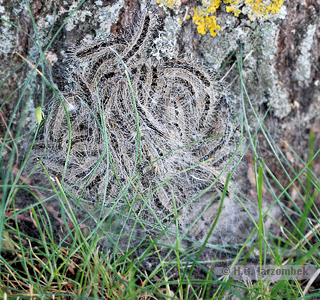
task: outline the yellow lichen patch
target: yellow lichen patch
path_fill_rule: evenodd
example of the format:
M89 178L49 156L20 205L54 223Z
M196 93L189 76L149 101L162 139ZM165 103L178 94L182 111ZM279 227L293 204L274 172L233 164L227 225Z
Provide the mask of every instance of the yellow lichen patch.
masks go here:
M268 19L270 13L272 14L276 14L280 12L280 9L283 5L285 0L223 0L223 3L227 5L226 10L227 13L233 13L237 18L241 13L247 15L250 20L261 19L263 18ZM211 36L216 36L222 28L217 24L217 18L212 14L215 14L220 5L221 0L202 0L202 5L194 8L194 14L192 20L197 26L198 33L203 35L209 32ZM173 9L177 9L181 4L181 0L155 0L158 4L167 8ZM182 20L178 19L178 23L182 24ZM184 22L189 17L183 19Z
M230 5L226 7L226 13L232 13L238 17L240 13L247 15L251 20L257 18L261 19L263 15L267 20L270 12L271 14L280 13L280 9L283 4L285 0L223 0L224 3Z
M166 7L171 9L175 9L177 7L181 5L181 1L179 0L156 0L156 3L160 5L161 6Z
M223 0L224 4L228 4L230 5L226 7L226 12L228 13L232 13L237 17L239 17L240 13L242 12L240 8L241 6L240 4L239 6L239 1L237 0Z
M260 18L264 16L267 20L269 16L269 13L275 14L280 12L280 9L284 2L284 0L245 0L245 5L246 9L245 9L247 16L248 14L249 19L253 19L257 17Z
M212 14L216 12L220 5L220 0L213 0L211 1L207 0L203 0L202 3L204 5L196 7L194 10L193 22L197 25L197 29L198 33L203 35L207 33L209 31L210 35L212 36L216 36L219 32L221 28L216 22L216 17L211 15Z

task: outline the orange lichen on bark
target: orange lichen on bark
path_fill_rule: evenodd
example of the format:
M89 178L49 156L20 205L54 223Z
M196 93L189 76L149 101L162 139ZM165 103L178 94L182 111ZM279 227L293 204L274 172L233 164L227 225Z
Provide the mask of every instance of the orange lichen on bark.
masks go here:
M234 13L234 15L238 17L240 13L247 15L249 19L253 19L257 17L260 18L263 16L268 19L270 13L274 14L279 13L282 6L285 0L224 0L224 4L230 4L226 8L226 12L230 13Z
M269 13L276 14L280 12L280 9L284 3L285 0L223 0L223 3L227 5L226 10L227 13L233 13L237 17L239 17L240 13L247 15L250 20L259 19L263 17L268 20ZM194 8L194 14L192 18L193 23L197 24L197 29L198 33L203 35L209 32L212 37L216 36L222 28L217 23L217 19L215 15L214 15L220 6L221 0L202 0L202 5ZM155 0L161 6L175 10L181 5L181 0ZM182 25L182 21L179 19L176 20Z

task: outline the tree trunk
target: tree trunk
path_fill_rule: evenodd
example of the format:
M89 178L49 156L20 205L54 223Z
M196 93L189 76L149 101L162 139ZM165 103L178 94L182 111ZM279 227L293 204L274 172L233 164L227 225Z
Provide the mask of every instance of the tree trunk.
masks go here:
M197 1L181 1L182 5L172 8L133 0L121 1L86 1L77 8L78 2L67 1L35 0L28 6L15 1L0 1L1 22L0 33L0 56L1 62L0 77L3 79L24 62L21 55L30 62L14 73L5 83L0 92L1 99L5 100L21 84L25 82L39 59L39 46L43 52L50 43L49 49L45 53L49 69L38 67L61 91L69 90L68 75L70 71L68 62L70 49L75 52L86 45L95 45L98 41L110 39L110 35L114 37L122 37L128 41L134 34L142 12L151 8L158 17L158 33L148 54L160 64L171 59L192 61L194 65L204 65L219 74L218 78L230 92L234 114L245 107L252 135L259 124L253 113L252 108L262 117L267 113L265 124L274 140L281 138L285 141L278 143L290 163L300 166L298 160L289 150L287 144L291 145L303 160L307 161L308 129L318 132L320 96L320 18L320 0L301 1L295 0L285 2L278 14L270 14L268 21L264 18L251 20L245 14L238 17L225 13L225 5L217 13L217 22L221 27L219 34L214 37L209 34L200 35L191 19L184 18L188 12L192 14L194 8L198 5ZM255 196L255 180L252 154L247 153L244 158L248 164L242 164L234 180L249 197ZM25 129L33 129L35 120L33 117L36 106L41 106L41 86L38 80L32 80L27 92L31 98L27 110L27 117L24 122ZM261 150L259 154L284 186L288 181L274 163L275 159L266 141L259 132ZM6 103L3 109L7 114L8 121L19 98L19 94L14 94ZM249 105L247 99L242 107L240 80L242 78L253 107ZM13 120L12 131L17 130L19 120ZM44 105L50 110L50 98L46 97ZM237 59L244 63L240 75ZM276 209L272 212L275 216L280 212ZM271 196L266 193L266 199L271 200ZM233 237L225 238L228 243ZM230 212L224 212L226 219ZM244 227L247 221L241 220ZM5 131L3 123L0 128ZM267 202L266 207L271 203Z

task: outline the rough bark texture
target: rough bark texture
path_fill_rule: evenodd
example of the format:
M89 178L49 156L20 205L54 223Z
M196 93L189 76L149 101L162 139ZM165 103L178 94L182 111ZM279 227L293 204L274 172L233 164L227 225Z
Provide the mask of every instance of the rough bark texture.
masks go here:
M319 1L286 1L279 15L272 15L268 21L250 21L246 19L237 18L232 15L219 11L218 20L222 27L219 35L214 38L209 35L202 36L198 34L191 20L182 26L176 21L179 16L171 11L167 14L159 7L159 17L165 20L163 29L159 38L155 40L156 49L154 55L160 57L170 57L180 55L191 55L202 58L216 69L220 68L222 64L231 53L238 48L238 42L242 42L245 48L244 57L250 53L245 66L248 70L246 76L248 85L252 82L252 90L256 90L257 81L259 85L260 101L270 104L275 101L273 112L275 116L282 118L292 112L292 105L295 100L304 108L310 105L317 91L319 72L318 68L319 56ZM62 29L55 40L48 55L52 65L58 64L56 58L61 58L68 46L87 40L100 40L107 37L110 33L117 34L134 27L134 13L145 8L145 4L138 1L88 1L83 4ZM40 43L44 42L50 32L51 38L78 3L70 1L55 2L38 0L30 2L30 7L37 26ZM1 58L2 62L1 75L5 77L10 69L21 61L14 52L18 52L30 59L38 53L36 47L27 35L16 28L2 21L1 26ZM0 6L1 17L15 24L32 36L36 37L28 9L25 4L9 1L1 1ZM191 2L182 7L192 8L196 3ZM49 30L54 23L53 31ZM41 46L46 47L47 43Z
M279 14L271 16L269 20L251 21L245 18L238 18L219 10L217 16L222 28L218 36L214 37L208 35L202 36L197 33L195 25L190 20L181 26L176 20L184 16L186 8L192 9L198 3L194 1L184 1L179 11L175 12L164 10L153 4L163 22L159 37L155 39L152 54L157 59L180 57L199 61L209 65L218 72L233 51L239 51L239 45L243 46L243 75L246 87L255 108L263 115L272 104L265 123L274 139L281 137L294 148L302 158L306 160L308 139L307 130L316 128L315 124L319 124L320 84L320 1L313 0L307 1L286 1ZM72 16L59 32L46 54L49 66L52 67L52 81L62 90L67 88L67 53L70 46L74 48L89 41L97 41L107 38L110 34L117 35L134 31L137 12L145 9L146 5L145 1L102 1L86 1ZM0 13L2 18L20 27L24 32L5 22L0 22L0 78L4 78L24 61L15 53L18 52L35 65L39 57L38 48L26 33L30 34L44 49L71 12L75 9L79 2L67 1L36 0L30 2L30 8L37 27L36 33L27 6L24 2L1 0L0 5ZM0 90L0 99L6 99L18 85L26 81L32 70L28 65L17 71ZM32 96L28 105L28 115L25 122L25 128L34 127L34 108L40 105L41 93L39 93L41 86L34 79L28 89L28 94ZM251 164L254 160L249 153L246 157L248 164L241 167L236 180L243 185L243 189L247 189L248 196L253 196L254 179ZM224 79L229 83L236 110L240 107L237 71L235 66ZM273 172L281 178L281 170L272 169L274 157L268 154L267 146L261 142L261 155L265 158ZM5 106L4 110L9 118L19 97L15 94ZM279 143L291 164L299 164L284 143ZM248 117L253 129L257 125L255 119L248 109ZM220 75L224 76L234 61L234 56ZM18 120L13 122L13 131L17 124ZM50 99L46 99L48 105Z

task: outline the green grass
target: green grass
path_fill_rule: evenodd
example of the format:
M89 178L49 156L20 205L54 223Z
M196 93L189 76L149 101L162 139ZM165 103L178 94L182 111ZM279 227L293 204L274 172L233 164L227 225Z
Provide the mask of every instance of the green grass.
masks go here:
M50 42L46 41L44 51L40 41L33 17L34 36L29 36L39 49L38 63L31 67L26 61L12 71L0 85L3 89L6 81L22 68L30 68L29 76L0 106L1 111L7 102L16 99L14 109L9 118L2 117L0 121L6 125L0 148L2 154L7 153L5 158L1 156L1 188L0 233L1 239L0 268L0 297L5 299L80 299L231 299L232 295L240 299L307 299L320 296L318 290L311 288L314 278L308 281L286 280L273 283L265 280L249 281L236 281L226 277L214 275L214 268L223 265L231 266L253 262L262 267L269 264L280 265L285 262L291 265L310 265L319 268L319 211L314 203L320 189L320 183L313 171L315 159L320 150L314 148L315 132L310 131L309 138L308 161L304 162L288 144L288 149L302 167L293 166L273 139L265 124L268 112L262 116L252 103L243 80L243 57L241 45L235 54L242 111L238 114L241 136L247 141L239 146L241 158L251 152L255 160L252 165L256 184L256 198L254 202L239 190L230 189L230 193L239 201L254 226L253 230L242 245L214 245L215 256L205 261L200 259L206 248L208 239L201 245L186 248L178 244L182 237L178 229L177 217L171 220L176 232L169 232L168 227L164 228L160 219L157 224L161 232L157 238L149 236L133 248L122 249L119 245L121 235L111 235L109 227L115 225L106 222L109 216L105 214L94 230L86 231L78 221L70 203L69 193L58 180L53 181L48 173L47 180L52 185L50 189L33 185L31 179L32 171L25 175L24 168L34 145L39 128L35 117L34 129L26 134L23 130L23 122L28 112L28 104L35 91L27 92L34 77L40 75L42 82L42 94L41 107L44 107L47 87L59 98L49 76L45 74L46 66L45 53L67 21L54 33ZM53 219L48 212L46 203L53 197L60 199L64 233L58 238ZM273 205L279 205L284 216L272 221L281 228L282 233L275 236L265 228L265 222ZM275 168L263 155L258 145L263 142L267 145L283 178L272 172ZM17 211L15 201L24 195L36 199L35 203ZM228 185L226 183L216 217L212 222L208 236L214 231L224 203ZM18 145L27 136L31 142L22 161ZM106 147L104 155L109 156L107 137L104 121L102 117L97 121L104 134ZM102 249L99 242L108 237L111 244L110 248ZM32 230L25 230L22 225L22 216L27 218ZM168 238L168 244L161 243L160 237L172 235L176 236L175 240ZM256 207L258 218L250 214L248 203ZM136 167L139 160L140 138L137 133L137 146ZM151 270L145 270L143 263L152 260L153 264ZM248 117L255 117L256 129L249 125ZM298 195L300 207L292 197L292 189ZM143 222L137 214L134 221L144 227ZM137 130L139 134L139 118L135 110ZM41 195L46 192L52 193L49 199ZM19 116L18 126L13 130L13 124ZM19 169L13 172L16 162L19 161ZM266 196L271 204L265 209ZM94 173L94 169L87 179L88 184ZM71 123L65 108L69 129ZM125 197L127 187L123 187L122 193ZM179 210L174 202L176 216ZM114 168L111 159L109 168ZM93 216L88 211L88 220ZM71 141L69 134L69 156ZM129 207L132 199L127 199ZM133 176L132 181L140 179ZM133 238L133 230L129 240Z

